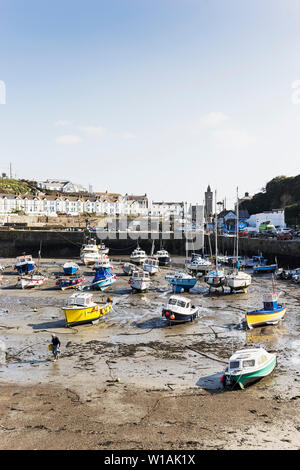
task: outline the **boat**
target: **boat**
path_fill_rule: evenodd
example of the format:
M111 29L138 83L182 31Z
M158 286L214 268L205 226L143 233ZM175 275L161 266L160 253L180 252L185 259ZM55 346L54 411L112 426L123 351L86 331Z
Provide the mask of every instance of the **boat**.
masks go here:
M180 271L176 271L176 272L166 275L165 278L171 285L173 289L173 291L178 293L183 291L187 292L195 286L198 280L198 278L194 276L192 276L185 272Z
M35 263L32 258L32 255L24 255L16 258L16 262L15 269L17 269L19 275L22 275L27 274L31 272L35 269Z
M56 285L62 290L64 290L72 288L79 288L82 283L83 285L83 283L85 279L83 275L76 274L72 276L64 276L60 277L56 282Z
M17 286L22 288L23 289L28 288L32 288L40 286L46 281L47 281L47 277L41 274L31 274L22 276L18 279L18 283Z
M110 301L95 302L92 294L86 293L80 292L82 293L76 293L70 296L66 304L62 309L65 315L66 325L67 327L76 325L96 322L102 317L108 313L112 310L112 305Z
M64 273L67 275L70 274L70 275L74 274L79 270L79 266L74 262L66 262L63 266Z
M136 270L132 272L130 279L128 282L133 290L136 291L140 292L147 291L149 288L151 284L149 273L141 270Z
M256 274L270 273L274 273L277 269L277 264L272 264L270 265L259 265L253 266L253 273Z
M106 256L109 252L109 248L105 246L106 245L102 242L103 243L100 243L99 247L98 247L100 255L101 254L105 254Z
M109 271L112 271L113 269L113 267L110 262L108 258L96 262L94 266L93 265L93 270L97 271L105 269Z
M300 269L298 268L296 269L292 272L291 279L293 283L300 283Z
M104 255L99 252L99 246L94 243L89 243L91 244L86 244L82 246L80 253L80 258L83 264L86 265L95 264L95 262L100 261L102 256Z
M233 272L226 276L226 285L230 288L230 292L243 290L242 291L247 293L247 289L251 284L252 280L251 275L247 273L240 270L240 264L241 260L238 254L239 250L239 202L238 189L237 194L236 217L236 239L235 256L235 260L233 260L233 264L234 268Z
M202 275L208 272L212 267L212 263L208 259L204 259L200 256L192 258L190 261L186 261L186 266L189 271L193 273Z
M293 276L298 274L300 274L300 269L292 270L288 270L281 268L279 268L275 273L275 275L276 279L285 280L293 280Z
M191 321L198 317L199 312L199 308L192 305L190 299L183 297L174 295L169 298L167 305L163 308L162 312L162 316L166 318L171 326L172 323L180 323L184 322Z
M248 327L251 329L254 327L258 327L266 325L272 325L276 324L281 320L282 320L286 312L286 306L278 304L278 299L279 295L274 292L270 293L265 293L263 296L263 308L252 311L246 313L246 319Z
M161 266L166 266L170 264L171 260L170 256L167 250L163 249L162 250L158 250L155 255L156 258L158 259L160 267Z
M97 270L95 274L95 276L90 287L94 289L97 289L104 290L116 282L116 276L110 271L106 269L101 269L103 270Z
M142 264L146 261L147 257L147 256L144 250L142 250L139 246L131 253L130 257L130 261L133 263L138 264Z
M272 372L276 365L276 354L272 353L269 353L262 348L255 348L251 349L245 349L236 351L230 358L228 365L221 379L224 386L231 386L238 385L242 390L246 386L257 381L264 377L268 376Z
M217 211L216 207L217 195L215 191L215 220L214 224L215 240L215 265L212 270L207 273L204 280L209 286L209 292L212 288L216 289L220 287L224 290L224 286L226 281L226 278L224 270L218 266L218 247L217 242L218 236L217 231L218 227L217 218Z
M148 258L143 264L143 269L144 271L149 272L150 275L152 275L156 274L159 270L159 263L158 259L154 258Z
M124 265L122 265L122 267L124 274L129 275L131 275L133 271L137 269L136 265L135 265L131 263L124 263Z

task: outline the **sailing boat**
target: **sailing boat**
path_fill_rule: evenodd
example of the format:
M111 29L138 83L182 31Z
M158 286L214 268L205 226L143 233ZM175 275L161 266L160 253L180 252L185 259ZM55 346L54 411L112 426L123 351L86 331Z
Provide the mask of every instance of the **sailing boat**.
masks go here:
M240 264L238 252L239 246L238 244L239 240L239 206L238 187L237 190L237 198L236 221L236 247L235 260L234 269L232 273L226 276L226 285L230 288L230 292L242 290L247 293L246 289L251 285L251 279L252 281L251 275L245 272L239 270Z
M224 290L224 286L226 279L225 275L224 270L219 268L218 265L218 257L217 234L217 230L218 226L217 221L216 198L216 190L215 193L215 221L214 225L215 225L214 229L215 233L215 265L213 270L208 273L205 277L205 281L209 286L209 291L213 288L217 288L222 287L223 292Z
M30 273L32 274L23 275L19 277L17 287L21 287L22 289L27 288L33 288L39 286L41 286L47 279L47 277L40 273L39 270L41 255L41 241L40 245L40 249L38 253L38 260L37 271L35 272Z

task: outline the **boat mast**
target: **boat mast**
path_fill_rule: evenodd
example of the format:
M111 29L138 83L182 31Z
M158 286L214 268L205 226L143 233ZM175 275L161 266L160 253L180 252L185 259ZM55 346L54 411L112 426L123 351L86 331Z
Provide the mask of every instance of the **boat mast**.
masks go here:
M215 254L216 272L217 276L218 274L218 267L217 250L217 207L216 203L217 197L217 193L215 190Z
M239 228L239 201L238 190L238 186L237 188L237 199L236 218L236 262L235 271L238 272L238 261L239 243L239 231L238 226Z

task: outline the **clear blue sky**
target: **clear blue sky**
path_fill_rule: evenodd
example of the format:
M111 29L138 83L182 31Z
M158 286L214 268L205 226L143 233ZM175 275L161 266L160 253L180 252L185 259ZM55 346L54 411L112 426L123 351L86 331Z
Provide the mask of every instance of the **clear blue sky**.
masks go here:
M7 171L10 163L18 177L44 179L50 177L67 178L98 190L142 194L146 192L152 200L182 200L201 203L208 183L218 192L218 200L226 197L229 206L233 204L237 185L240 193L259 191L273 176L300 174L300 104L293 97L292 84L300 79L300 0L110 0L0 0L0 79L6 84L6 104L0 104L0 168Z

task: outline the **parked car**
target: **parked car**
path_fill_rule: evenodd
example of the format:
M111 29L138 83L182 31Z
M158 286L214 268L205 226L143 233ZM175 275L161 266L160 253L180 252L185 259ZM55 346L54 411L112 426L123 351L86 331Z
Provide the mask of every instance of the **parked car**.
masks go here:
M282 231L277 234L277 239L293 239L293 233L288 231Z

